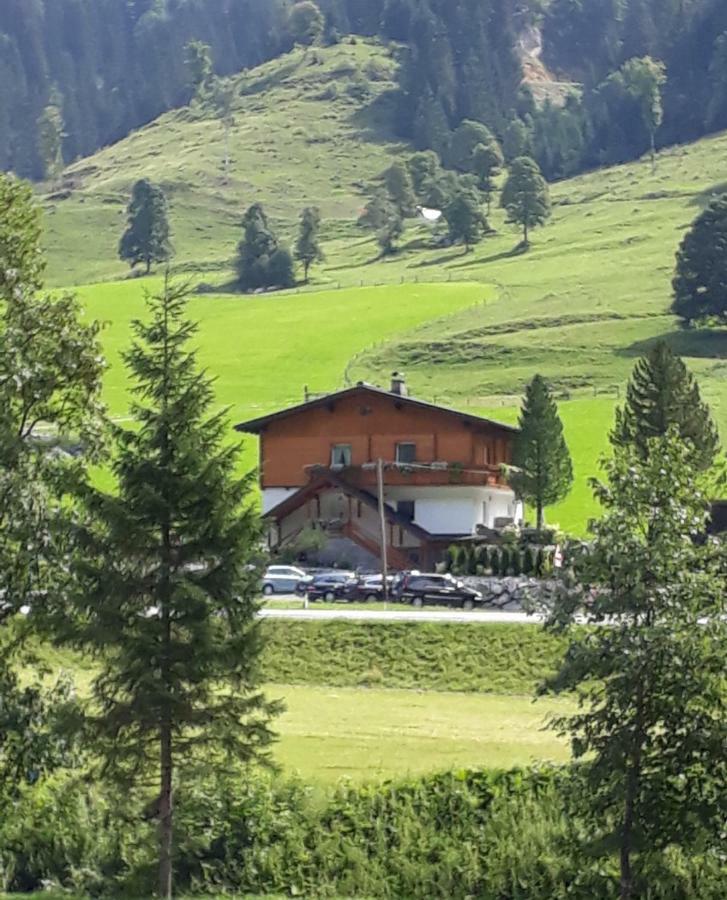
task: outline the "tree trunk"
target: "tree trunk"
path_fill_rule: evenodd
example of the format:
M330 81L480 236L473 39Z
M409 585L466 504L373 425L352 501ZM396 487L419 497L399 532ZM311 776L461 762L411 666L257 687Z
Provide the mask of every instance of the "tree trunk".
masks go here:
M639 681L636 690L636 730L631 757L631 766L628 772L621 833L620 860L620 900L632 900L634 893L634 885L631 859L633 839L634 807L640 779L642 746L644 741L643 711L644 695L644 686L643 681Z
M651 160L652 174L656 173L656 159L655 138L655 134L653 130L650 133L650 156Z
M523 226L524 230L523 233L524 237L523 242L525 246L528 246L528 223L524 221Z
M225 151L224 174L224 184L227 185L229 181L229 166L230 162L229 143L229 126L225 125L224 128L224 141Z
M173 833L173 792L172 788L173 768L171 725L170 721L164 721L160 733L160 745L161 783L159 810L159 895L162 900L172 900L172 855Z
M536 502L536 526L538 531L542 531L544 524L544 510L542 502L538 499Z
M145 273L147 276L150 274L151 264L151 260L148 256L145 261L146 265L146 268Z
M304 281L307 285L309 281L309 270L311 263L307 258L304 262Z

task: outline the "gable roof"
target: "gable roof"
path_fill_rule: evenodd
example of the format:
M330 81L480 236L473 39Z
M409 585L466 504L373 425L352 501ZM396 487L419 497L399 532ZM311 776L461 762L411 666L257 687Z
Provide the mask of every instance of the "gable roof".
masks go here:
M483 417L459 411L450 407L438 405L386 390L364 382L360 382L355 385L264 416L235 425L235 430L251 434L258 434L270 423L304 412L327 406L332 403L362 393L386 398L405 406L444 413L466 421L473 426L496 428L508 433L517 433L519 428Z

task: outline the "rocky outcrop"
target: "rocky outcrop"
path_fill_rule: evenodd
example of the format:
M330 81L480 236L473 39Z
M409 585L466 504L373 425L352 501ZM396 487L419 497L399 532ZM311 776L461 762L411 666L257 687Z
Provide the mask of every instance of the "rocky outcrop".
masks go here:
M557 581L550 579L540 579L524 576L503 577L491 576L470 576L463 579L466 584L484 595L486 608L507 611L518 611L535 612L549 609L552 605L557 589Z

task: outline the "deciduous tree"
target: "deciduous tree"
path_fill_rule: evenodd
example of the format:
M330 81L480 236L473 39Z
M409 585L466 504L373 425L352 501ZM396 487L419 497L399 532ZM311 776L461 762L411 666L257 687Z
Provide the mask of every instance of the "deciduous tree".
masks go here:
M133 426L114 428L114 493L89 491L83 528L88 556L71 616L58 625L58 638L88 650L98 658L99 672L92 684L94 703L88 714L87 730L108 772L122 786L158 781L158 798L147 808L159 823L159 897L172 897L172 854L175 776L179 769L203 752L205 767L226 769L233 762L263 758L272 736L268 725L278 706L265 700L259 688L258 656L262 640L256 623L260 573L257 563L262 531L252 498L253 474L241 477L236 474L238 450L226 439L229 427L224 413L210 413L214 398L211 380L198 368L191 344L197 328L186 316L186 289L171 285L167 277L161 293L149 299L149 320L132 323L136 341L123 357L134 387Z
M210 92L214 79L214 74L212 54L210 46L202 41L195 40L187 43L184 48L185 62L189 75L189 80L194 99L202 99Z
M472 157L472 172L477 177L478 187L485 195L487 203L487 213L490 214L492 193L495 189L495 178L500 172L504 163L504 158L499 144L493 136L489 144L478 144L474 149Z
M676 260L676 272L673 281L674 300L671 310L686 323L714 321L727 324L727 194L713 199L708 206L697 218L681 243Z
M544 508L565 499L570 491L573 483L572 461L565 439L557 405L544 378L537 374L527 387L525 397L519 418L519 430L514 441L512 459L511 484L519 497L535 506L538 530L544 527Z
M501 204L507 213L508 221L523 227L523 246L529 247L529 233L532 228L544 224L551 215L551 206L549 188L536 162L528 157L519 157L510 164L509 175L503 190Z
M384 183L390 199L397 208L401 217L406 218L415 215L416 197L414 193L411 177L407 168L403 163L397 161L388 168L384 174Z
M545 686L548 691L578 693L581 711L558 719L554 726L568 736L586 782L574 801L585 826L583 837L589 857L617 857L620 869L620 899L631 900L649 894L649 861L659 860L668 848L681 847L687 854L715 852L724 841L724 788L727 778L724 660L727 655L727 569L724 544L704 537L709 504L703 478L691 463L692 449L673 427L664 436L651 438L645 455L631 444L617 447L613 459L605 461L606 484L595 484L595 492L605 511L593 528L593 541L574 563L573 578L565 583L548 626L569 633L571 642L558 674ZM580 626L572 628L577 612Z
M54 179L63 168L63 156L62 151L64 132L64 127L62 111L58 97L54 102L49 103L44 109L37 122L38 142L38 151L43 165L45 178Z
M656 132L662 124L663 116L662 89L667 80L665 64L648 56L643 58L637 58L627 61L621 69L621 74L626 91L638 102L643 122L649 136L652 170L656 169L655 142Z
M319 234L321 222L320 210L316 207L307 207L302 211L299 226L299 233L294 256L304 265L304 281L308 283L310 266L314 263L326 259L319 241Z
M382 255L389 255L395 252L397 239L403 234L404 229L402 217L398 209L386 193L381 192L375 195L368 204L363 214L359 220L361 224L374 230Z
M127 220L128 226L121 239L119 247L119 257L129 263L132 269L141 263L145 265L146 275L150 272L152 263L165 262L171 257L172 251L166 199L161 188L146 179L141 179L134 185L130 202L127 211Z
M691 449L691 465L700 470L708 470L714 462L719 449L719 436L707 405L702 402L697 382L680 357L673 353L666 342L660 340L636 365L627 389L626 403L623 408L617 410L614 429L611 435L612 445L619 447L632 446L640 456L646 457L652 438L664 436L669 428L675 427L681 439L688 442Z

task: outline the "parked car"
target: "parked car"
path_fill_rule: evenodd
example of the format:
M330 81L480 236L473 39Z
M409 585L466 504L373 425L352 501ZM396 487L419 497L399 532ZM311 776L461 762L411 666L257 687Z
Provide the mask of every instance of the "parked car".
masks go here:
M280 565L271 565L265 571L262 582L262 590L264 595L268 596L278 593L294 593L301 581L305 579L306 575L305 571L297 567Z
M352 600L378 601L383 600L383 580L381 574L370 574L366 575L361 575L349 588L347 594L347 599ZM390 597L393 596L393 587L396 576L391 575L387 576L388 592Z
M482 594L449 575L423 573L407 575L402 581L397 591L398 598L403 602L409 602L416 607L421 607L428 604L459 606L465 609L472 609L483 601Z
M332 572L317 574L307 586L306 594L309 601L324 600L328 602L345 598L351 587L357 581L353 572Z

